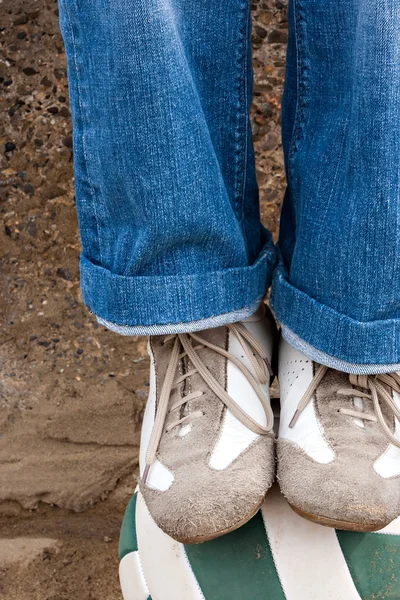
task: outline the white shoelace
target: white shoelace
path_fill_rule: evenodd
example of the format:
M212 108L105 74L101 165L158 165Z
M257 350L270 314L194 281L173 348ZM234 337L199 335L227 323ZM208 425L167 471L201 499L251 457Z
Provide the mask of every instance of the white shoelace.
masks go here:
M382 412L381 403L386 403L395 418L400 422L400 411L393 399L392 394L386 389L385 384L392 391L400 392L400 375L396 373L390 374L366 375L349 375L349 379L350 385L355 387L337 389L336 393L345 396L369 399L373 401L374 414L367 413L360 409L340 408L339 412L348 416L365 420L379 423L390 443L400 448L400 441L392 432L387 424ZM320 365L311 383L301 399L290 423L288 427L293 428L303 410L304 410L311 400L316 390L327 372L328 367Z
M167 417L170 412L183 407L192 400L199 398L205 393L201 391L193 391L181 398L168 409L171 392L186 379L197 373L220 400L242 424L255 433L261 435L271 434L274 422L274 416L269 402L260 386L267 384L272 373L271 367L263 347L256 337L250 333L241 322L228 325L229 331L233 333L240 343L256 375L256 378L242 362L226 350L207 341L199 335L194 333L169 335L164 338L164 344L173 342L171 355L158 403L155 419L146 454L146 464L142 480L145 484L150 468L156 456L164 429L167 433L178 426L187 425L197 418L203 416L204 412L198 410L184 416L165 426ZM206 347L224 357L236 365L249 382L257 396L265 412L267 424L263 427L243 410L231 397L214 377L201 359L197 351ZM176 378L179 361L185 357L188 358L194 368Z

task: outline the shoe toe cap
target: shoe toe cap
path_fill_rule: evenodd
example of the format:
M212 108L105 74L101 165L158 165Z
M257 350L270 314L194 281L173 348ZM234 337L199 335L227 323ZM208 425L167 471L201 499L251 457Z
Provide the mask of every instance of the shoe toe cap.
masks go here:
M321 523L325 524L324 519L338 522L338 529L341 521L344 528L355 529L379 529L397 517L400 511L399 501L400 495L400 478L385 480L375 472L371 461L351 460L351 456L339 456L330 463L326 464L319 463L307 456L304 451L287 441L279 440L278 447L278 478L282 492L290 504L305 516L321 518Z
M181 542L194 543L212 539L230 531L245 523L260 507L268 490L274 481L274 457L271 443L261 439L257 449L257 444L248 453L225 469L218 471L210 468L207 460L195 465L185 464L176 469L174 482L166 492L159 492L141 484L141 490L148 508L158 526L166 533ZM254 460L254 453L258 455L258 461Z

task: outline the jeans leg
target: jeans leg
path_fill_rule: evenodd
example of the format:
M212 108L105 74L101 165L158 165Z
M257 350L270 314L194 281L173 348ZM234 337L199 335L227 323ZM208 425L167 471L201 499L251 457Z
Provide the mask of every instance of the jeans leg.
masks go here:
M270 283L275 257L271 236L260 224L258 194L249 121L252 83L249 0L217 2L213 0L60 0L61 25L67 52L74 135L74 151L77 203L82 243L81 278L84 301L104 324L126 334L173 332L198 329L241 319L255 311Z
M280 262L274 277L272 303L277 317L282 324L284 337L322 363L353 372L376 372L400 369L400 3L395 0L290 0L290 31L284 111L283 137L288 184L282 215L280 241Z

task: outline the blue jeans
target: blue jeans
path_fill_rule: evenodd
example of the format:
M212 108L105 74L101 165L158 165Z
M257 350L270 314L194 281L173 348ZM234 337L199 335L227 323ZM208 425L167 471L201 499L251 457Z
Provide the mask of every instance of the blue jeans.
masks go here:
M252 87L249 0L60 0L61 24L67 51L74 132L74 152L77 202L82 241L81 276L84 301L104 325L125 334L155 334L196 330L240 320L254 312L273 280L271 303L286 339L319 362L353 372L380 372L400 369L400 4L395 0L291 0L287 72L283 108L283 140L288 185L283 207L278 249L261 223L249 117Z

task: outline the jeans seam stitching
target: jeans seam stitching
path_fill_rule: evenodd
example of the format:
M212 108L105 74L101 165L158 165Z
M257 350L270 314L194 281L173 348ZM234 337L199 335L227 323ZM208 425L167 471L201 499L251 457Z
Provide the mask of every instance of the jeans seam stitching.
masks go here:
M236 152L235 183L234 185L235 195L234 203L236 212L240 220L242 219L244 196L245 184L246 179L245 174L247 169L246 158L247 134L247 127L244 136L241 134L243 118L246 119L248 107L246 89L246 73L248 42L246 31L248 34L248 23L247 8L249 5L248 0L243 0L241 8L241 16L240 14L241 25L239 29L239 43L240 49L238 61L238 67L239 74L237 84L238 100L237 117L235 131L236 142L235 146ZM240 169L243 165L243 180L241 182Z
M96 208L96 203L94 193L94 188L90 174L88 165L89 163L84 130L87 129L87 123L85 117L85 111L83 110L82 97L80 71L77 59L76 39L73 24L71 19L71 15L66 2L64 2L64 7L69 23L71 34L71 38L73 49L73 59L76 72L77 90L79 110L82 123L82 136L81 134L83 154L85 165L85 169L89 186L92 205L96 226L100 260L103 264L103 259L100 235L99 221Z
M303 129L303 122L305 103L306 79L306 68L304 58L304 33L301 29L304 21L303 11L300 0L293 0L294 22L294 30L296 50L297 80L297 84L296 88L297 92L295 115L291 140L288 155L288 179L293 190L292 162L295 155L298 150L298 146Z
M240 201L240 219L243 219L243 211L245 196L247 173L247 156L248 134L248 126L247 122L249 110L248 99L248 90L247 69L249 46L249 34L250 18L249 18L248 9L244 11L246 18L246 22L244 36L243 63L242 67L243 79L243 87L244 99L243 103L244 107L244 132L243 165L243 174L242 189ZM249 6L247 2L245 6Z

